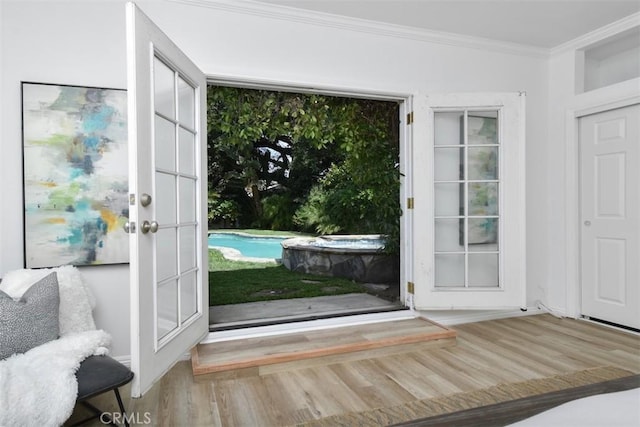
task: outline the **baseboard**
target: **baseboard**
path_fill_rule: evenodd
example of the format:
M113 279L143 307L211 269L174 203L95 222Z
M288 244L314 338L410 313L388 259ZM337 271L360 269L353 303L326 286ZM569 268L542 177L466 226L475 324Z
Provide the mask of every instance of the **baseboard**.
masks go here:
M112 358L121 363L129 368L131 368L131 356L129 355L126 355L122 356L111 356ZM191 356L189 352L185 352L180 358L179 361L186 361L190 360Z
M126 355L122 356L111 356L112 358L121 363L129 368L131 368L131 356L129 355Z

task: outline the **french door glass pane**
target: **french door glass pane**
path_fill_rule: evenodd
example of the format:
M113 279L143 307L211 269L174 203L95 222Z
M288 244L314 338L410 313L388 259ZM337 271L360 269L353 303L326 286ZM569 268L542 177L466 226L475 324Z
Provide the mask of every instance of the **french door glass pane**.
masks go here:
M434 115L434 141L435 145L459 145L464 144L461 131L461 126L464 113L462 112L436 112Z
M461 203L460 198L461 194L464 194L464 184L452 183L437 183L435 186L435 216L456 216L465 214L462 211L464 203Z
M468 235L467 239L468 243L468 248L470 252L479 252L498 251L499 222L498 218L468 218Z
M180 272L186 272L196 267L196 226L187 226L185 227L181 227L179 232L180 236Z
M161 339L178 326L178 288L176 280L172 280L158 285L157 290L157 330L158 340Z
M498 183L468 183L468 204L467 215L472 216L494 216L498 215Z
M464 229L464 220L458 219L436 219L435 224L435 250L438 252L457 252L464 251L464 240L461 241L462 234Z
M195 116L194 112L195 106L195 89L181 77L178 77L178 87L179 109L179 121L180 123L193 129L195 121Z
M435 181L456 181L464 178L461 168L464 151L458 148L449 148L437 147L435 150L434 166L435 174Z
M498 144L497 119L497 111L492 111L490 112L469 112L467 123L467 144L471 145L484 144Z
M175 127L173 123L156 114L155 119L155 127L154 131L155 135L155 162L156 169L160 169L168 171L176 171L176 166L175 155L176 151L175 146Z
M469 147L467 150L467 180L498 180L498 147L494 146L480 146L478 147Z
M180 177L180 201L179 205L180 215L180 223L190 222L194 222L196 217L196 195L195 193L196 189L195 180L190 178Z
M465 254L435 254L435 287L465 287Z
M177 242L176 229L172 227L170 228L161 228L155 233L157 257L165 261L156 263L156 277L158 282L162 281L177 274Z
M155 111L171 119L175 119L175 73L159 59L154 56L154 101Z
M195 135L190 131L181 128L179 132L179 170L181 174L195 175Z
M161 225L175 224L177 222L176 213L176 178L174 175L160 172L156 172L156 188L161 189L161 191L156 191L155 195L156 217L156 221Z
M196 272L191 272L181 277L180 282L180 296L181 312L180 319L182 323L197 312L197 299L196 276Z
M469 287L499 287L498 272L498 254L469 254L468 259L469 275L468 279Z

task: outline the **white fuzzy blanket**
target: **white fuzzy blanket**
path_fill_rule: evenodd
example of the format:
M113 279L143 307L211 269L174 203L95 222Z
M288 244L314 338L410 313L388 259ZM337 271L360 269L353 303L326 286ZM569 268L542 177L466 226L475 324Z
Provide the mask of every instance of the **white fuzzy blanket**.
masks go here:
M81 362L88 356L106 354L111 340L110 335L100 329L69 334L34 348L22 354L17 354L0 362L0 427L26 426L61 426L72 414L78 390L78 386L75 374Z

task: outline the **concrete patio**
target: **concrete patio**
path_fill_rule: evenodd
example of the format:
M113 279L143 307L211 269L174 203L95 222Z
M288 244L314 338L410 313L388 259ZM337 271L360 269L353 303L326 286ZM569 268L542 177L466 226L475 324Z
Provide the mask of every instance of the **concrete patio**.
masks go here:
M390 301L365 293L354 293L349 294L304 298L285 299L279 300L255 302L229 305L213 306L209 308L210 331L221 330L307 320L357 314L398 310L405 309L398 301Z

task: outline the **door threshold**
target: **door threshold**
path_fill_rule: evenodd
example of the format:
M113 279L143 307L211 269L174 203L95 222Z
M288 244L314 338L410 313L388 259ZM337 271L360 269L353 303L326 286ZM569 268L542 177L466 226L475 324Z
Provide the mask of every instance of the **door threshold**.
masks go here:
M228 305L212 306L209 310L209 317L210 331L270 325L280 323L288 323L354 314L363 314L396 310L403 307L399 300L391 301L374 295L363 293L349 293L351 294L331 295L252 302Z
M615 329L627 332L635 333L636 335L640 335L640 329L628 326L605 320L585 315L580 316L583 320L595 323Z
M378 308L351 309L318 313L312 314L275 317L264 319L256 319L212 324L208 327L210 332L216 332L252 328L285 324L305 322L342 317L380 313L408 310L410 308L400 305L392 305Z
M428 349L447 347L456 344L456 332L422 317L415 316L411 318L389 320L382 322L353 325L347 325L329 330L319 330L299 332L285 336L257 337L229 342L218 342L214 344L200 344L191 351L193 375L214 374L216 378L227 379L258 375L266 375L278 371L372 358Z
M240 328L210 332L199 344L205 344L257 337L263 337L288 334L308 331L329 329L355 325L362 325L371 323L386 322L393 320L411 319L419 316L415 311L407 307L402 307L397 310L392 311L346 315L321 319L307 320L303 320L287 323L281 323L269 325Z

